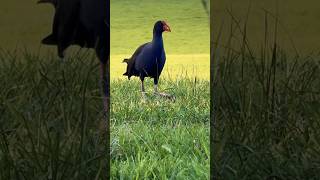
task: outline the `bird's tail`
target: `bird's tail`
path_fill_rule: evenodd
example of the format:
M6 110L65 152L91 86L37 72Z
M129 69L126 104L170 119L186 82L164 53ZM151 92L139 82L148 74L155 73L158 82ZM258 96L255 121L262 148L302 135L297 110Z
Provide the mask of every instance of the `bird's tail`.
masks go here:
M123 58L123 63L125 63L129 64L129 59L125 58L124 60ZM127 70L123 75L126 76L128 76L129 80L130 78L128 71L128 67Z
M50 34L50 35L44 38L41 42L42 44L51 45L56 45L57 43L57 41L54 35L52 34Z
M123 58L123 63L127 63L127 65L126 72L122 75L127 76L128 76L128 78L129 80L131 76L137 76L138 74L139 73L135 70L134 66L135 62L135 59L129 58L130 59L126 58L124 60Z
M128 63L130 59L125 58L123 61L123 63Z

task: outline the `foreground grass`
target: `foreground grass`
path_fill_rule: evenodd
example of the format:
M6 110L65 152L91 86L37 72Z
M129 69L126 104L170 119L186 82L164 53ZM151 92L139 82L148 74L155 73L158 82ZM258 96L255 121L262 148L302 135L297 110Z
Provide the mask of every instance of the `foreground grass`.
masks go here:
M259 51L251 47L255 47L247 37L251 35L246 33L247 24L234 20L232 32L239 31L243 33L228 34L228 44L222 47L220 43L216 43L213 57L215 70L212 85L213 91L214 121L211 133L214 138L212 149L213 155L212 165L214 177L218 179L319 179L320 161L320 135L319 131L320 125L320 81L319 77L320 71L320 59L318 55L291 54L280 48L282 44L277 33L271 33L268 19L269 15L265 19L265 41L258 43L262 44ZM217 56L217 48L221 48ZM240 43L240 49L235 45ZM272 29L277 26L271 25Z
M105 138L99 132L102 115L102 101L99 86L99 70L97 60L91 55L72 56L63 63L58 59L49 56L43 57L34 54L0 51L0 58L0 179L79 179L106 178ZM16 54L25 54L21 58Z
M319 122L320 118L320 81L319 77L320 69L320 59L302 58L289 59L277 56L276 65L267 60L264 69L259 59L246 60L241 70L241 60L237 58L233 60L224 57L224 61L219 63L218 67L219 71L214 85L215 99L215 121L213 134L214 138L213 150L214 162L213 160L214 177L228 179L318 179L320 166L319 158L320 144Z
M143 103L141 100L141 95L139 90L140 82L136 80L114 80L111 85L112 103L111 135L112 139L111 147L112 165L112 176L116 178L135 179L155 178L160 179L174 178L183 179L209 179L209 82L190 79L177 79L172 81L164 79L161 82L161 89L176 96L176 101L174 102L154 96L150 87L147 102ZM152 87L152 81L148 81L147 86Z

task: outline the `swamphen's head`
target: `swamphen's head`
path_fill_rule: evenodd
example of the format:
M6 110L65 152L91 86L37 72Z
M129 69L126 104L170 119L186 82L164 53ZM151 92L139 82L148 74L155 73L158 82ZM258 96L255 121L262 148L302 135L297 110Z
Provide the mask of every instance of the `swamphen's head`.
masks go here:
M157 34L161 34L163 32L171 32L171 30L168 24L164 21L157 21L154 26L153 32Z

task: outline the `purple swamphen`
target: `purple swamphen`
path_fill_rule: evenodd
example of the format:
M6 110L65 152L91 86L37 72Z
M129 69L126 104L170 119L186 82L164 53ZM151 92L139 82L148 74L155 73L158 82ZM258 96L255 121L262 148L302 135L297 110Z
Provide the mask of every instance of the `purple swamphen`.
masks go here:
M64 51L71 45L78 45L85 48L94 48L96 53L100 61L101 71L101 85L103 90L104 102L104 111L107 116L109 109L109 99L110 95L109 90L110 79L108 71L109 69L109 62L110 46L109 42L110 38L110 28L109 24L110 20L110 15L109 0L39 0L38 3L50 3L54 6L55 10L51 34L42 40L42 43L48 45L56 45L58 50L58 55L60 58L64 58Z
M127 76L129 80L131 76L140 77L141 83L141 90L143 98L145 99L145 94L144 81L145 77L149 77L154 79L154 94L171 99L174 99L174 96L164 93L158 92L158 83L160 75L164 67L166 60L166 58L162 36L163 32L171 32L169 25L164 21L157 21L154 26L153 31L153 37L152 41L144 44L137 48L133 55L128 59L124 59L123 62L127 63L127 71L122 75Z

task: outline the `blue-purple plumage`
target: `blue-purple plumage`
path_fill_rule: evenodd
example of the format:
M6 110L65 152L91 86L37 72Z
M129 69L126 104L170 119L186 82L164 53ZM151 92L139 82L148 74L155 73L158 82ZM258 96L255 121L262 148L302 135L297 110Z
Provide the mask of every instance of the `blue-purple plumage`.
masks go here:
M166 61L166 57L164 47L162 35L163 31L170 31L169 26L163 21L157 21L154 26L153 33L153 37L152 41L144 44L139 47L132 56L131 58L123 60L128 64L127 72L123 74L129 78L132 76L138 76L142 81L146 77L150 77L155 79L155 82L158 82L159 77L164 67Z

